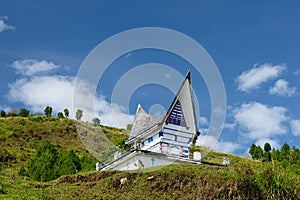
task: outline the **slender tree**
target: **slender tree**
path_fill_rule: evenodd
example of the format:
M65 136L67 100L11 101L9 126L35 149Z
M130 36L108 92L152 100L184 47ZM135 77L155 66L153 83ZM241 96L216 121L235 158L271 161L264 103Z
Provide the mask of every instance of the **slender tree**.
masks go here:
M83 115L83 111L80 109L79 108L76 112L76 118L79 122L80 121Z
M64 110L64 113L66 118L69 118L69 111L66 107Z
M127 129L129 131L131 131L133 124L127 124L126 130Z
M5 110L1 110L0 115L2 117L6 117L6 113Z
M51 117L52 113L52 107L48 106L44 109L45 114L47 117Z
M249 153L252 157L252 159L256 148L256 145L254 144L252 144L249 150Z

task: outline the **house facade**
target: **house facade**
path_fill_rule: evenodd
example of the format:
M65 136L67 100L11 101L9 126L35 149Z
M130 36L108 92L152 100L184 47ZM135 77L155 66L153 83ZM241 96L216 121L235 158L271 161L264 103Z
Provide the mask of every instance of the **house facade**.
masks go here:
M167 112L161 116L152 116L145 112L141 105L138 106L129 139L124 143L132 145L133 149L125 155L119 157L103 168L103 170L111 169L124 170L138 169L177 163L195 163L197 162L189 159L189 151L193 140L198 131L197 128L196 118L193 100L192 91L190 72L188 72L179 90Z

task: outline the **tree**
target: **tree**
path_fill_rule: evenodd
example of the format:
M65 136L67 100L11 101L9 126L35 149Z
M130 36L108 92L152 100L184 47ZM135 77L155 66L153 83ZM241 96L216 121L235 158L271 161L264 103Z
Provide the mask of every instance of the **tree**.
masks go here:
M58 176L75 174L76 173L80 170L81 170L80 160L78 156L75 154L74 150L70 150L69 152L64 151L60 152L56 163L55 164L54 169L55 167L55 173L59 175Z
M21 108L19 114L20 116L24 117L28 117L30 112L30 111L24 108Z
M44 109L45 114L47 117L51 117L52 113L52 107L48 106Z
M290 164L296 164L300 162L300 150L294 146L293 146L291 150L290 151L290 156L289 158Z
M30 159L27 165L27 167L26 174L31 178L34 180L41 181L45 182L46 181L52 180L58 177L56 173L53 171L53 167L55 164L58 157L58 152L54 145L53 145L48 141L46 141L42 143L42 145L37 148L36 154L32 157Z
M97 118L93 118L92 122L93 121L94 126L100 126L100 122L101 122L99 118L95 117Z
M69 111L66 107L63 112L64 112L66 118L69 118Z
M192 145L195 146L198 138L199 137L201 133L198 131L197 131L192 141Z
M58 112L57 115L58 118L64 118L64 116L62 112Z
M129 131L131 131L133 124L127 124L126 130L127 129Z
M276 160L279 161L280 155L280 151L277 149L273 148L271 154L271 158L272 160Z
M290 153L290 146L286 143L284 143L281 148L280 153L280 161L286 160L289 161Z
M6 117L6 113L5 110L1 110L0 115L2 117Z
M79 109L76 111L76 118L79 122L80 121L83 115L83 111Z
M267 141L264 145L264 151L266 152L270 152L271 150L271 146Z
M254 151L254 153L252 157L253 159L262 160L263 154L263 150L259 145L257 146L256 147Z
M252 144L249 150L249 153L252 157L252 159L256 148L256 145L254 144Z
M37 149L36 154L32 156L28 162L25 167L21 168L19 174L28 176L32 179L38 181L43 181L43 182L52 180L57 178L60 176L73 174L77 172L82 169L81 165L81 161L77 155L75 154L74 150L66 151L62 150L60 151L52 144L48 141L44 141ZM93 161L86 160L85 166Z

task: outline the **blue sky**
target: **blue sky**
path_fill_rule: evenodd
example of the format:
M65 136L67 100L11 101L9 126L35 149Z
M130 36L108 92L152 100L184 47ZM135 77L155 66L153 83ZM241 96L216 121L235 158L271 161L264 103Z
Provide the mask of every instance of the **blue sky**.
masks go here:
M221 151L244 155L251 143L262 144L267 141L278 149L285 141L300 148L300 109L299 105L300 73L299 53L300 49L300 4L296 1L247 1L191 1L187 3L182 1L94 1L30 1L2 0L0 4L0 108L8 111L12 108L28 107L32 112L43 112L44 107L51 105L56 113L66 107L71 109L74 83L78 69L85 58L99 43L120 32L139 27L161 27L178 31L194 39L205 48L218 67L224 82L227 99L226 123L215 149ZM173 54L153 49L145 49L123 55L108 67L98 85L95 103L96 116L100 118L103 124L116 125L111 115L111 103L114 86L121 77L136 66L148 63L159 63L170 66L184 76L191 68L193 88L198 98L201 115L198 119L198 125L203 134L199 141L204 138L210 119L210 97L204 81L187 61ZM132 94L128 105L113 104L118 116L126 123L130 123L138 103L142 104L145 110L155 113L167 109L174 96L171 90L158 84L148 84L140 87ZM85 120L89 120L93 113L85 113ZM215 140L216 138L205 138Z

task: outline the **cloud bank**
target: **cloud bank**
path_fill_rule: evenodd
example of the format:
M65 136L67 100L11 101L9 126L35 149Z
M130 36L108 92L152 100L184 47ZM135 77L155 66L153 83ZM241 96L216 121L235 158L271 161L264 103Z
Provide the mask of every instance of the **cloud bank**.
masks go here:
M126 113L125 109L118 105L106 101L104 97L93 93L90 86L83 82L82 81L80 89L77 93L77 107L72 110L73 104L73 96L75 80L76 77L55 75L39 75L42 74L48 73L60 67L60 66L48 61L26 60L21 61L15 61L12 65L14 69L16 69L17 73L26 76L21 78L20 78L14 82L9 84L9 89L8 98L13 102L20 102L29 107L32 112L43 112L44 108L49 105L53 107L53 111L57 113L63 111L64 108L68 108L71 112L70 117L74 118L74 114L78 108L79 109L83 110L83 121L90 121L97 116L100 119L102 124L116 127L125 128L127 124L132 123L132 116ZM94 102L87 102L86 99L94 99ZM117 122L115 118L122 119Z
M279 79L275 84L274 86L269 89L269 94L281 96L286 97L291 97L291 96L295 95L296 91L296 87L289 87L289 85L288 81L287 81L283 79Z
M0 32L2 32L6 30L13 30L16 28L13 26L9 25L5 23L5 19L6 20L9 18L7 16L4 16L0 17Z
M276 106L272 107L256 102L250 102L252 103L243 104L238 108L235 109L234 114L234 118L238 126L242 133L246 135L250 138L256 140L273 137L273 136L285 134L287 130L285 123L289 119L286 115L287 108L283 107L278 107Z
M56 69L60 68L60 66L53 63L54 62L49 62L45 60L37 61L39 60L31 59L27 59L25 60L17 60L13 62L10 66L15 69L17 74L20 74L24 76L30 76L37 75L46 74Z
M239 90L243 92L248 92L252 90L257 89L264 83L279 76L286 68L286 67L282 65L278 65L266 64L262 64L264 65L257 66L255 65L252 69L242 73L238 78L237 76L238 90Z

